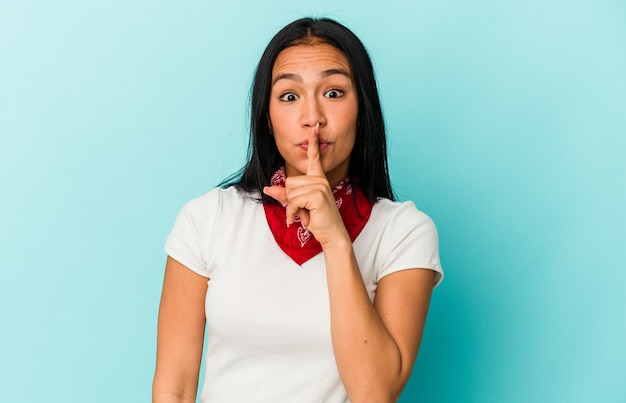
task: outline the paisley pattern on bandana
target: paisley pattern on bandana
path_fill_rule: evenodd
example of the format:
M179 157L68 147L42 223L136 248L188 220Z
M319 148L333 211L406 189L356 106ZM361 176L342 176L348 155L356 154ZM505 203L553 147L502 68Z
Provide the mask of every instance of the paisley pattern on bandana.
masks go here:
M300 265L316 255L322 251L322 247L309 230L302 225L300 218L296 215L295 222L287 228L286 221L286 205L275 203L271 204L263 204L267 221L274 238L281 249L293 260ZM370 216L373 205L357 187L353 187L347 177L333 189L335 202L351 240L354 241L366 224ZM284 187L286 176L284 167L280 167L273 175L270 181L271 185Z

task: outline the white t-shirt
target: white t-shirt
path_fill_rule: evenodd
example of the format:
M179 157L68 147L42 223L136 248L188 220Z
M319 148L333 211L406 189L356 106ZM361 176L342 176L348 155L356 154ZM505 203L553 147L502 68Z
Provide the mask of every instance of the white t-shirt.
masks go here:
M193 271L210 279L205 306L207 322L207 343L204 386L201 397L202 402L220 403L229 402L299 402L347 402L348 398L336 368L331 341L328 290L323 252L299 266L285 254L276 243L267 223L263 207L256 197L230 187L226 189L217 188L187 203L180 213L164 248L167 254ZM352 245L370 298L374 300L377 284L382 277L397 271L414 268L430 269L437 272L435 286L443 277L439 256L437 231L431 218L416 209L412 202L395 202L380 198L374 205L369 221Z

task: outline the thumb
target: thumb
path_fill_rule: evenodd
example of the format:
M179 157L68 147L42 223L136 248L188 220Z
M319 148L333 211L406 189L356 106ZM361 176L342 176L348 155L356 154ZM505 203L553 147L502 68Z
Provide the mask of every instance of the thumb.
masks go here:
M287 204L286 191L287 190L283 187L279 186L265 186L263 189L264 194L271 197L276 200L283 204Z

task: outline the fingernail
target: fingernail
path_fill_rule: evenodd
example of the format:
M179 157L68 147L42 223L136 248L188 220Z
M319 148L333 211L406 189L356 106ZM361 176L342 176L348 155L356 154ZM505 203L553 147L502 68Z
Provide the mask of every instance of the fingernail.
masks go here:
M286 225L288 229L290 225L289 220L290 219L286 218Z

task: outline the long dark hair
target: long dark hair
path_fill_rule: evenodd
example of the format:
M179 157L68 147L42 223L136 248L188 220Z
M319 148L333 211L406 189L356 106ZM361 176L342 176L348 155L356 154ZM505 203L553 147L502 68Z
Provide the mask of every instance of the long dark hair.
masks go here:
M268 126L269 105L273 65L279 53L285 48L302 44L325 43L337 48L345 54L351 66L358 96L357 132L354 146L350 156L349 175L351 182L360 188L370 201L375 201L378 196L394 200L388 172L385 126L372 64L368 54L361 41L346 27L333 20L325 18L320 19L304 18L295 21L286 26L275 35L266 48L257 67L251 93L251 135L248 151L248 161L244 168L221 184L222 187L234 186L248 192L259 191L264 203L276 202L262 192L263 187L268 185L272 174L285 162L277 148Z

